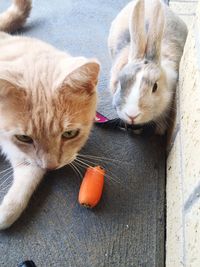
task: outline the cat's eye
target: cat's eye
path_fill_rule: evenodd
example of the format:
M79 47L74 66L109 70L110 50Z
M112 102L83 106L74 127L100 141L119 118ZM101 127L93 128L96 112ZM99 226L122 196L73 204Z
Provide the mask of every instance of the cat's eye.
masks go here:
M152 92L155 93L156 92L158 87L157 83L155 83L152 89Z
M65 139L71 139L77 137L80 131L79 129L75 129L77 130L72 130L66 131L62 134L62 138Z
M24 135L15 135L15 138L19 141L25 143L32 144L33 143L33 139L31 137Z

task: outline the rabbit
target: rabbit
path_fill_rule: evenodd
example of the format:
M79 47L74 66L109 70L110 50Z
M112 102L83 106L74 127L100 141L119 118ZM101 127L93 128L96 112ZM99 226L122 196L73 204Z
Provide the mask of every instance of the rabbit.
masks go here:
M113 105L117 112L119 118L128 124L134 125L147 124L153 121L156 125L156 133L161 135L166 132L172 109L172 105L177 85L179 65L182 56L187 34L187 25L175 14L171 10L164 2L157 0L138 0L129 2L121 11L113 21L110 30L108 40L108 46L112 61L111 75L110 80L110 88L113 98Z

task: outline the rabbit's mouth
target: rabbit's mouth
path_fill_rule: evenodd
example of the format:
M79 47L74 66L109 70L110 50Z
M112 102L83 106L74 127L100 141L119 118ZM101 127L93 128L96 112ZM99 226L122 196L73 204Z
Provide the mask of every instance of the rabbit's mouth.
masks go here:
M154 133L155 128L155 124L156 123L152 122L145 124L137 124L139 125L128 124L119 118L111 119L108 118L98 112L96 114L95 120L95 124L101 127L108 129L117 129L127 131L132 131L137 130L141 131L141 129L143 133Z
M125 123L129 125L141 125L143 124L142 119L141 121L142 116L141 112L136 112L130 113L130 112L128 113L127 111L121 110L117 108L116 109L117 113L120 119Z

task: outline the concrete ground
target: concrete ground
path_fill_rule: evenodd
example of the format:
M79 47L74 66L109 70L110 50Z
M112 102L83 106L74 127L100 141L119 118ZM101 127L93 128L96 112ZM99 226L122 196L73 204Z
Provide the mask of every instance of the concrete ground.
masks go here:
M108 158L116 161L95 161L104 166L113 179L107 177L101 203L93 210L88 210L82 207L76 202L80 184L80 178L68 167L48 174L33 196L27 209L18 221L9 229L0 233L0 267L14 267L23 260L32 259L38 267L50 266L57 267L63 266L70 267L164 267L165 227L165 139L160 137L147 137L139 136L123 131L111 129L105 129L94 127L90 138L82 153ZM115 117L115 113L112 108L110 96L107 87L110 65L106 42L111 21L119 11L128 1L124 0L117 1L113 0L95 0L91 1L83 0L71 1L35 0L30 18L22 33L28 36L33 36L48 42L63 50L67 50L74 55L81 55L99 58L102 64L102 69L99 86L99 94L100 98L98 110L108 116ZM0 4L0 11L10 4L6 0L2 0ZM5 169L5 163L2 158L1 169Z

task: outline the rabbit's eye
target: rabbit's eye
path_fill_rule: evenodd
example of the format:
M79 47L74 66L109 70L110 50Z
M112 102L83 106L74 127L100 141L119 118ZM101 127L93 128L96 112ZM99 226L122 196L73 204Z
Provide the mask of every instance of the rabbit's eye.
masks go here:
M158 87L157 83L155 83L152 89L153 94L155 92L156 92Z

